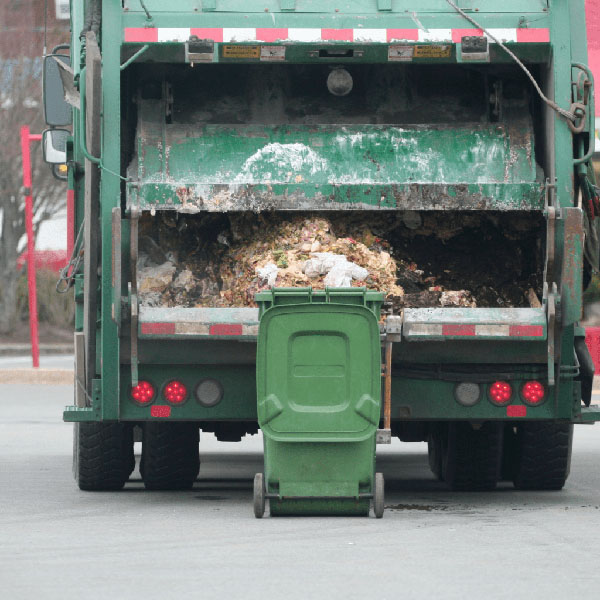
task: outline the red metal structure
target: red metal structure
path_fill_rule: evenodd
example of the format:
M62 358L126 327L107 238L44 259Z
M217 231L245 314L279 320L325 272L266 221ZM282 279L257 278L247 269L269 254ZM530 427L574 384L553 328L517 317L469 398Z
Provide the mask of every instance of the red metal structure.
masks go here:
M34 252L36 270L49 270L58 274L66 265L68 261L67 250L39 250L39 249ZM17 269L20 271L27 264L29 255L26 249L19 256L16 263Z
M586 0L586 14L588 45L588 57L589 65L593 73L597 85L600 80L600 0ZM600 150L599 126L600 116L600 103L596 102L596 151Z
M23 174L23 183L25 194L25 218L27 238L27 257L35 257L35 241L33 225L33 202L31 156L30 148L32 142L41 141L41 134L31 134L28 126L21 126L21 143ZM32 352L32 361L34 369L39 367L39 346L37 300L35 259L28 259L28 289L30 324L30 333Z

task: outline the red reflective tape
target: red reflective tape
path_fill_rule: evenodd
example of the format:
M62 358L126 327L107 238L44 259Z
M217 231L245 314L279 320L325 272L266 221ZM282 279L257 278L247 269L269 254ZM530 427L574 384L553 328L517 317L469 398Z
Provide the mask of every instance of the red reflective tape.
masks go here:
M158 28L125 28L124 35L124 42L158 42Z
M442 335L447 336L474 336L476 332L475 331L475 325L455 324L446 324L442 326Z
M526 417L527 413L527 407L523 405L510 405L506 407L506 411L507 417Z
M418 33L419 29L387 29L387 41L389 42L395 40L405 40L418 41L419 38Z
M509 329L509 337L543 337L544 333L544 329L543 326L523 325L512 325Z
M200 40L211 40L215 42L223 42L223 28L190 28L190 35L195 36Z
M321 39L325 41L332 40L343 41L347 41L352 42L354 39L354 33L353 29L321 29Z
M546 43L550 42L550 33L548 28L519 28L516 30L517 34L517 43Z
M155 405L151 406L150 413L152 417L171 417L171 407L164 405Z
M242 324L215 324L210 326L209 331L209 335L228 336L235 336L242 335L243 331Z
M482 30L478 29L452 29L452 41L455 43L461 43L463 37L472 36L477 37L481 37L484 35Z
M260 41L269 42L275 42L279 40L284 40L288 39L288 28L256 28L256 39Z
M168 323L154 323L146 322L141 324L141 333L147 335L171 334L175 334L175 323L172 322Z

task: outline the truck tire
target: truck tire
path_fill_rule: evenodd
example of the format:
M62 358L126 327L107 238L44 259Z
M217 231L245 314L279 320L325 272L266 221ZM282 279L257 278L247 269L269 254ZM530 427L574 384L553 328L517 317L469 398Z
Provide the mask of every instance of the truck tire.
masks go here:
M568 477L570 469L573 434L573 425L568 423L529 422L517 426L515 461L513 482L515 487L522 490L558 490L562 489Z
M512 482L515 476L517 444L517 428L512 423L504 426L501 473L500 480Z
M199 456L199 426L193 423L153 423L144 423L143 429L142 452L140 472L147 490L183 490L190 489L193 485L199 472L200 463Z
M467 422L453 422L448 425L447 438L443 453L442 466L443 479L452 490L461 491L487 491L495 488L500 474L502 451L502 439L503 427L501 423L488 422L475 429Z
M445 444L445 432L447 431L447 427L442 424L433 424L429 433L427 442L428 444L428 460L430 469L433 474L439 481L443 481L442 465L443 455L443 451Z
M121 423L82 422L74 423L73 448L73 475L80 489L87 491L100 491L119 490L124 486L135 466L133 439L133 425Z

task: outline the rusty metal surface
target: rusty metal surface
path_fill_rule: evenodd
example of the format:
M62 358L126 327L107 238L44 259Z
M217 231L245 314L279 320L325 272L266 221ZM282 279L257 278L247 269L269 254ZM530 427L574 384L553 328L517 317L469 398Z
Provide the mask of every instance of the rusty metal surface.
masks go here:
M582 279L582 264L584 236L583 225L583 211L579 208L572 207L562 209L564 224L563 253L560 286L561 308L561 319L563 327L579 321L582 317L582 304L581 291L583 286Z
M545 325L545 308L467 308L421 308L417 309L404 309L404 324L417 323L440 324L466 324L513 325L527 324L532 325Z

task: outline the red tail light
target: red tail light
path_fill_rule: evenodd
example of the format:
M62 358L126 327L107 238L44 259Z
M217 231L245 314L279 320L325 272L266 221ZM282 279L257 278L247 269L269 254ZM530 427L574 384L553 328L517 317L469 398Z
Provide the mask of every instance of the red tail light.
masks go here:
M163 393L165 398L169 403L174 404L182 404L185 400L187 396L187 389L185 385L177 380L173 380L166 384Z
M507 382L501 381L497 381L490 386L489 393L492 403L501 406L505 406L511 402L512 393L512 389L511 385Z
M147 405L151 403L154 399L155 393L154 387L149 382L145 381L139 381L136 386L132 387L131 394L132 399L139 404L143 405Z
M545 398L545 388L540 382L536 381L527 381L523 386L521 391L521 395L525 403L533 406L541 404Z

